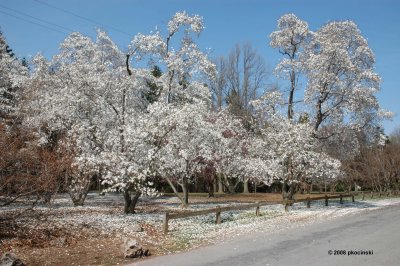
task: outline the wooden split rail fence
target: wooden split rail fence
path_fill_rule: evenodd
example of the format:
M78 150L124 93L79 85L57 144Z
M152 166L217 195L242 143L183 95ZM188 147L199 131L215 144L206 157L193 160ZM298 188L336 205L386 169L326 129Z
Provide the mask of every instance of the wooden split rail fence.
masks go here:
M397 196L399 195L399 191L397 190L395 191L377 192L369 191L371 192L366 191L360 192L362 197L362 200L365 200L365 196L366 197L369 195L371 199L375 197L374 196L382 197L383 196L389 196L393 195Z
M288 203L281 201L259 202L248 204L239 205L233 206L219 207L208 209L190 212L180 213L174 213L166 212L164 216L163 227L164 234L168 234L168 224L170 220L174 219L185 218L215 213L216 217L216 224L221 224L221 213L223 212L241 210L255 208L255 212L256 216L260 216L260 207L270 205L283 204L285 205L285 209L287 212L287 206L290 204L300 202L306 202L308 209L311 205L311 201L325 200L325 205L328 206L329 199L340 199L340 203L342 204L344 198L351 197L353 202L355 201L354 197L358 194L342 194L338 195L327 195L319 197L309 197L304 199L300 199L294 200Z

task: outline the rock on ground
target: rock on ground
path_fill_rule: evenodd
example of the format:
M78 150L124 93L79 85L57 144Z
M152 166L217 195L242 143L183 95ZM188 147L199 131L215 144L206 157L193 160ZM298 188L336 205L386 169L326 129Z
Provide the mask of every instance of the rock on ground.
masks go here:
M2 254L4 255L0 258L0 266L25 266L25 265L15 254L6 252L6 253Z
M142 257L149 256L151 255L148 249L146 249L141 246L136 239L125 239L123 247L124 253L124 257L127 258L138 258Z

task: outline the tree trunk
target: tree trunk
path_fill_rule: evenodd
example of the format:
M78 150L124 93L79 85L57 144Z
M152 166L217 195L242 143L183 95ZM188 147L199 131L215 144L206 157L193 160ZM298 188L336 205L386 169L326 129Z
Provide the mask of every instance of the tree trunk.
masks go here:
M215 191L213 186L215 186L215 182L212 184L208 184L208 197L214 197L214 191Z
M125 189L123 193L124 193L124 198L125 202L124 211L126 214L134 214L135 212L135 208L137 204L138 200L141 195L141 191L129 191L129 189Z
M285 209L285 211L288 211L288 207L293 205L294 201L294 195L296 191L297 183L292 183L289 185L285 180L282 187L282 190L283 202Z
M229 184L228 187L228 193L230 194L234 194L235 192L235 186L231 184Z
M178 198L181 201L181 205L184 206L184 201L185 203L184 197L181 197L178 192L176 188L172 182L170 178L166 177L166 179L168 183L172 189L174 193ZM182 184L177 183L182 187L182 191L183 189Z
M249 193L249 188L248 179L245 179L243 185L243 193Z
M81 206L85 205L84 204L84 203L87 193L75 193L72 195L70 194L72 202L73 200L74 207Z
M213 194L216 193L217 193L217 183L215 178L214 177L213 184Z
M293 117L293 105L294 93L296 85L295 83L296 81L296 77L294 68L293 65L291 71L290 76L291 86L289 94L288 105L288 118L290 121Z
M83 206L91 184L91 177L89 176L82 175L80 176L74 176L70 177L68 189L68 193L75 207L78 206Z
M294 200L294 195L296 190L297 184L298 183L293 183L289 185L287 182L284 182L282 188L282 192L283 200L286 201L290 201Z
M189 203L188 202L188 179L186 176L182 178L182 183L181 185L183 193L182 206L183 207L187 207Z
M218 193L222 193L220 194L224 193L223 188L222 177L220 173L218 176Z
M199 185L199 179L194 179L194 188L193 192L199 192L199 187L200 183Z
M230 183L226 175L224 173L220 176L221 178L221 182L223 182L222 185L224 185L227 189L229 194L234 194L236 190L236 188L240 183L241 182L239 178L235 184Z

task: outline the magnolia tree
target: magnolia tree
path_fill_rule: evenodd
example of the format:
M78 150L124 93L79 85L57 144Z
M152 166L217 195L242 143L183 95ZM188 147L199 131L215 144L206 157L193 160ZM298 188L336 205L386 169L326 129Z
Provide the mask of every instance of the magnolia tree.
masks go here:
M277 92L269 92L259 100L252 102L260 117L267 117L266 123L261 124L259 136L253 143L251 150L252 158L255 159L257 164L263 163L267 166L263 168L259 167L254 169L262 172L258 175L267 185L278 179L283 185L282 190L284 200L293 200L293 196L296 191L297 184L301 182L311 182L322 178L331 179L337 177L340 173L340 162L332 158L325 153L320 151L320 141L314 137L314 129L308 122L296 123L292 120L284 117L275 111L278 104L282 102L279 98Z
M16 58L14 56L9 48L5 39L0 31L0 120L10 118L16 114L16 108L20 93L17 88L21 88L23 84L28 76L28 69Z
M60 52L49 63L42 56L37 56L34 60L34 69L30 82L27 86L30 90L26 107L26 121L37 127L43 136L43 142L47 142L49 135L44 132L57 132L68 137L67 143L75 157L72 174L68 178L67 182L72 199L75 205L82 205L89 188L93 175L106 176L119 171L118 175L124 176L127 172L128 162L133 156L127 154L126 148L127 128L135 125L134 121L127 122L127 118L134 119L142 108L142 100L140 96L145 87L141 80L141 76L147 76L149 71L139 69L135 70L135 80L126 73L125 62L125 56L104 32L99 31L95 42L79 33L71 33L60 46ZM131 201L130 194L132 186L128 185L119 188L124 192L128 207ZM126 211L133 208L126 207Z
M183 207L188 206L188 188L189 184L205 165L208 162L212 160L212 151L215 140L218 136L211 123L207 120L208 110L209 107L199 103L199 104L188 103L176 106L171 104L160 103L156 103L149 107L149 118L146 124L148 130L147 142L153 143L153 148L149 150L148 155L152 162L152 169L154 174L165 179L171 187L174 192L181 201ZM181 198L175 185L176 182L181 188L183 193Z
M390 114L381 110L376 95L380 88L380 77L374 70L375 58L367 42L354 22L348 21L341 22L330 22L315 33L304 53L304 60L308 81L305 91L305 101L312 109L312 123L317 132L326 125L341 125L345 124L354 129L358 129L374 125ZM319 133L320 137L330 137Z
M202 17L196 16L190 16L185 12L178 12L172 17L168 23L167 35L164 38L159 31L147 35L139 34L134 37L129 48L130 52L127 56L127 64L128 72L130 72L129 64L131 59L138 60L147 60L151 64L155 64L163 68L164 74L157 79L160 86L159 101L169 103L201 101L210 101L210 91L203 81L215 78L215 66L207 57L207 55L200 51L193 39L193 35L200 35L204 28Z
M287 115L289 119L292 119L294 115L294 101L295 91L297 87L300 73L303 71L303 64L300 57L304 48L310 40L312 33L308 28L308 24L298 18L293 14L285 14L278 21L278 29L270 34L270 46L274 48L278 48L280 52L284 57L275 68L275 74L280 77L290 80L290 86L287 105Z
M290 80L290 89L288 101L288 118L292 119L295 114L292 107L294 103L294 92L299 88L298 78L301 73L305 74L306 85L303 92L304 96L302 114L299 118L299 125L294 120L290 123L286 121L286 133L293 131L303 132L304 137L309 138L314 147L309 150L313 151L320 150L338 159L346 160L357 155L360 146L358 142L360 132L374 136L379 122L391 116L390 112L381 109L377 100L376 95L380 88L380 77L374 70L375 58L365 39L361 34L356 24L350 21L334 22L328 23L314 33L309 30L306 22L299 20L294 14L288 14L281 17L278 22L278 30L270 35L272 47L279 48L280 52L286 56L279 64L276 69L276 74ZM324 166L328 169L335 169L334 164L329 163ZM290 166L293 159L286 159L285 165ZM301 153L297 152L292 155L301 158ZM302 141L297 140L290 145L296 145ZM270 94L263 97L269 97L271 101L274 95ZM276 122L268 121L269 128ZM317 165L312 169L325 169ZM308 124L306 130L302 124Z
M230 114L228 109L226 109L214 114L213 121L215 128L219 135L213 149L213 161L216 169L216 173L218 177L220 189L225 186L229 193L234 193L236 187L239 183L244 181L244 172L245 166L244 162L245 154L245 150L246 132L243 127L241 121Z
M34 71L28 87L30 88L29 99L26 109L26 121L40 129L39 132L57 132L67 136L71 151L75 156L73 172L68 183L74 203L78 205L82 204L93 176L100 176L109 190L123 191L125 200L125 212L132 213L144 186L147 186L150 170L155 168L152 156L146 156L154 149L159 150L159 146L144 141L154 130L151 126L160 127L156 130L164 130L160 124L150 123L155 119L167 120L172 119L175 129L165 136L167 142L184 136L184 128L190 128L193 123L200 123L192 134L193 138L207 128L201 124L203 113L208 111L210 100L210 92L201 80L215 77L214 66L197 47L192 39L191 34L200 34L203 28L202 19L198 16L190 16L182 12L175 14L168 24L168 34L164 39L159 32L148 35L139 34L133 38L128 55L124 55L104 32L98 31L96 42L79 33L72 33L61 45L60 53L49 62L40 56L35 58ZM166 157L177 154L176 163L180 164L183 160L194 161L196 156L185 154L180 148L168 145L158 152ZM189 166L192 170L170 172L166 175L182 179L184 184L196 167ZM137 63L143 65L146 60L160 67L163 72L154 76L154 69L131 67ZM173 49L173 38L183 33L179 48ZM154 84L159 90L149 101L148 93L151 88L150 84ZM164 108L172 108L167 116L159 117L165 113ZM197 150L199 156L207 157L203 150ZM199 117L188 119L192 113L198 113ZM48 135L43 134L43 142L48 141ZM191 147L189 142L185 144L188 151ZM188 185L182 185L185 191ZM171 151L178 148L178 153ZM165 169L174 167L170 165Z
M137 79L131 66L138 62L147 62L151 65L156 65L164 72L150 78L159 90L151 102L147 103L147 110L144 114L141 127L143 139L148 144L147 165L147 173L151 173L165 179L182 202L182 206L186 206L188 202L188 185L193 176L200 170L200 166L210 157L209 144L206 138L213 135L211 124L206 121L207 115L210 110L210 92L203 80L213 79L215 75L215 66L208 60L207 55L201 52L193 40L193 35L199 35L204 28L202 18L198 16L190 16L184 12L177 12L168 23L167 35L163 37L160 31L147 35L139 34L134 37L129 48L129 53L126 58L126 64L127 72L133 79ZM176 182L181 187L184 194L181 198L177 191ZM129 135L141 135L132 131Z
M286 56L277 66L276 71L279 77L289 78L291 86L288 101L288 117L293 118L294 112L292 107L294 91L298 89L298 78L300 73L304 73L307 83L304 89L304 101L306 109L302 111L308 115L304 118L311 122L316 132L316 136L321 139L337 138L336 143L340 143L343 131L348 139L350 130L356 131L361 130L368 131L375 130L380 121L391 116L389 112L380 109L376 94L380 88L380 77L374 70L375 58L365 39L355 23L350 21L330 22L314 33L309 30L306 22L302 21L292 14L287 14L278 19L278 30L270 35L271 40L270 45ZM354 146L348 144L349 152L354 151ZM353 138L358 135L354 133Z

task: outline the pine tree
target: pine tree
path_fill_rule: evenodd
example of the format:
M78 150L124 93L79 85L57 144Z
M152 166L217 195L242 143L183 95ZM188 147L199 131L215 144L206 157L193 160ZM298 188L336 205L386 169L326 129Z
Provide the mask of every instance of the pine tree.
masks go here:
M143 94L144 99L150 104L151 104L157 101L160 95L162 88L161 86L157 84L156 80L162 76L162 72L160 68L156 65L152 68L151 74L153 78L153 79L146 82L147 87L148 85L149 90Z

